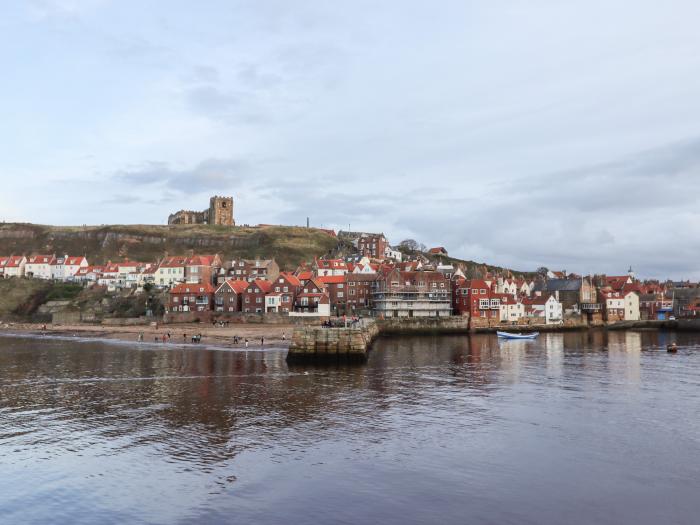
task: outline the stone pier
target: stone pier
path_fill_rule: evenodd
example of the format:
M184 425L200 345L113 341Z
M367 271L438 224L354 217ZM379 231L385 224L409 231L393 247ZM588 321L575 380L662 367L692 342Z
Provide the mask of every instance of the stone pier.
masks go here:
M355 328L338 328L304 327L296 328L293 333L291 342L287 357L288 362L350 361L363 361L367 359L367 355L372 342L380 334L376 323L372 322L361 327Z

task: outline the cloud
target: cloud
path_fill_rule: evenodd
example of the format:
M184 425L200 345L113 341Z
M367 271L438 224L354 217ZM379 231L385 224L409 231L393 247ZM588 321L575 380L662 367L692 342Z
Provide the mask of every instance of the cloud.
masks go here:
M244 161L225 159L207 159L189 169L175 169L165 162L149 162L135 168L118 171L112 178L117 183L133 184L137 186L146 187L151 191L162 189L166 189L182 193L200 193L215 190L225 190L241 183L248 169L248 165Z

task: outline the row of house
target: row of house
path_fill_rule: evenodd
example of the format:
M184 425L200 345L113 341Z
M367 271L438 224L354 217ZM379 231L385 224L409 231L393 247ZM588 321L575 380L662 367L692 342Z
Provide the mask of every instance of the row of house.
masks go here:
M71 256L67 255L59 256L55 255L32 255L28 257L21 255L0 256L0 277L8 278L13 277L28 277L51 280L68 280L75 276L80 269L88 266L87 258L83 256Z

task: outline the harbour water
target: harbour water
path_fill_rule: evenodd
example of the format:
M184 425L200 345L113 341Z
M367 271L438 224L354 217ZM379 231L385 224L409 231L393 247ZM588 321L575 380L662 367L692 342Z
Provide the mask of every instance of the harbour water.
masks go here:
M284 350L242 351L0 336L0 524L163 523L349 524L353 523L634 524L694 524L700 521L700 334L598 331L543 335L536 341L499 342L494 335L388 338L377 340L366 365L333 367L287 366ZM679 354L666 354L666 344L678 341Z

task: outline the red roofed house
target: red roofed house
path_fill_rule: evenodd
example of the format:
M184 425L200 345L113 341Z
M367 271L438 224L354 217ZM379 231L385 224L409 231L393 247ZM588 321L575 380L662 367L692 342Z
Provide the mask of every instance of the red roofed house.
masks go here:
M448 254L447 250L443 247L436 247L428 249L428 253L431 255L442 255L447 256Z
M66 255L53 258L50 264L51 272L51 278L57 280L71 280L77 272L79 268L88 266L88 262L85 256L70 256Z
M27 258L23 256L11 256L3 258L5 263L0 262L0 271L2 271L2 277L8 278L13 277L21 277L25 275L25 269Z
M212 310L214 298L215 290L211 284L207 283L198 283L194 284L182 283L172 287L169 293L169 299L167 311L172 312L204 312Z
M187 258L185 262L185 281L188 283L198 283L205 282L212 283L218 269L222 267L221 258L217 255L194 255Z
M97 283L102 275L103 271L103 266L87 266L80 268L74 277L78 281L88 283Z
M266 303L265 299L267 294L272 290L272 285L269 281L258 279L252 282L249 282L242 295L243 299L242 308L244 313L265 313Z
M242 280L227 280L215 290L215 311L227 313L242 312L243 294L248 286L249 282Z
M305 283L296 298L294 308L295 312L305 314L314 314L320 316L330 316L330 299L324 285L317 279L312 279Z
M302 281L298 277L291 273L287 272L281 272L272 284L271 293L275 294L275 299L267 304L268 309L272 307L272 311L288 313L294 310L294 302L296 297L303 285Z
M316 259L313 265L313 269L317 277L336 276L340 276L345 275L348 271L346 262L341 259Z
M55 255L33 255L28 257L28 259L25 265L25 276L41 279L52 279L51 268L51 262L55 259Z
M501 315L500 308L501 298L503 294L496 293L486 281L482 279L473 279L469 280L460 280L455 283L455 289L452 294L453 308L456 315L470 314L471 318L494 319L500 319Z
M165 257L160 263L155 273L155 284L160 287L169 287L185 281L185 268L187 260L187 257L181 256L176 257Z
M336 314L341 313L345 313L346 309L347 292L346 289L346 279L350 274L339 276L318 277L317 281L321 284L325 285L330 300L331 312Z

